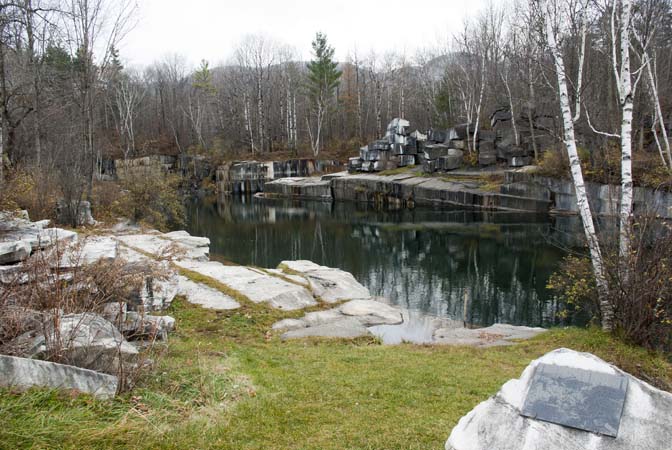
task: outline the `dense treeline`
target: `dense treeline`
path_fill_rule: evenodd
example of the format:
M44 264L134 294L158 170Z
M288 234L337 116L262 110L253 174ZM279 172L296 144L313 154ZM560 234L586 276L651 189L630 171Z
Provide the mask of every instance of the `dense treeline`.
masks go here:
M204 60L198 68L190 69L180 55L165 56L142 71L123 67L117 46L131 27L136 10L131 2L104 0L3 0L0 4L0 112L4 164L55 167L66 181L86 177L89 188L105 157L129 157L152 153L215 152L222 155L260 154L282 150L317 153L315 112L306 62L300 61L294 49L269 36L250 35L231 45L229 62L214 68ZM450 37L443 47L423 50L411 55L392 51L382 54L351 54L337 65L340 75L324 104L322 137L324 148L352 148L384 133L385 124L393 117L406 117L419 130L466 122L489 128L489 115L497 108L512 109L515 127L531 126L531 117L547 116L546 125L561 141L562 135L554 67L534 1L515 0L488 7L467 20L461 30L445 30ZM613 68L620 58L614 21L619 1L558 0L552 4L564 14L559 47L564 55L571 103L576 106L576 129L581 143L590 150L604 147L620 127L619 80ZM672 68L670 2L666 0L640 0L634 3L631 56L639 87L633 91L633 146L636 151L651 151L670 166L666 127L671 110Z

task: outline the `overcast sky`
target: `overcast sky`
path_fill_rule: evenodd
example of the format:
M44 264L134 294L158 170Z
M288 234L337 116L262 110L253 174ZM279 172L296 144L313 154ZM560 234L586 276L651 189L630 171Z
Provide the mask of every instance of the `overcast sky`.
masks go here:
M145 66L167 54L174 53L182 54L194 66L203 58L214 64L226 61L243 35L260 32L294 47L304 60L310 57L310 43L317 30L324 32L336 50L336 59L343 59L356 48L360 55L367 55L372 49L380 53L394 49L412 55L416 49L435 46L459 27L464 17L475 12L485 0L297 0L139 0L139 20L120 46L123 60L130 66Z

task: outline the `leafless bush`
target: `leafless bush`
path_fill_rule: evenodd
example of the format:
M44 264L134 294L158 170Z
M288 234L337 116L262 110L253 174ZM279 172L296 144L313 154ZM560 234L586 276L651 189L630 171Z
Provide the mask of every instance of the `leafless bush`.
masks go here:
M12 275L6 276L4 282L0 284L0 353L21 356L32 356L26 353L35 351L36 338L44 336L44 341L38 357L51 361L79 365L75 361L85 361L89 368L113 373L120 377L121 385L129 388L132 379L137 379L139 372L147 367L145 354L151 350L158 336L157 331L148 324L139 331L145 341L141 352L131 360L123 358L122 346L130 344L119 338L117 355L109 356L109 368L104 367L95 353L87 354L87 348L74 348L73 342L89 332L84 329L95 319L115 335L124 331L124 314L114 312L124 312L127 305L134 306L141 318L144 314L141 298L149 280L159 281L167 279L169 273L166 265L143 259L141 263L130 263L121 258L103 259L87 264L83 250L84 242L73 245L66 245L62 242L58 242L47 250L36 252ZM62 321L71 321L67 337L61 333ZM101 316L113 324L102 321Z
M653 349L672 349L672 224L659 220L652 216L640 218L634 225L632 233L633 252L625 258L619 255L616 238L602 241L608 243L604 250L604 260L607 271L609 287L608 298L614 309L614 332L631 342ZM549 286L564 300L570 311L582 310L592 315L595 320L599 321L598 295L589 259L572 256L566 258L561 267L550 279Z

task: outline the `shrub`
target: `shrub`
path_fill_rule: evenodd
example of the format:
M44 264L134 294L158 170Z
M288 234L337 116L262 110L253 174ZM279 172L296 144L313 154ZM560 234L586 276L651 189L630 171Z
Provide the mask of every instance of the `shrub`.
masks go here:
M603 240L608 243L603 249L604 261L609 285L608 300L614 311L614 332L628 341L652 349L672 350L672 225L650 218L644 218L633 226L632 241L633 253L624 259L619 256L617 239ZM590 260L586 257L571 256L564 259L558 271L551 276L548 286L564 301L567 307L561 314L564 318L581 311L587 312L595 321L599 321L598 296Z
M6 173L6 179L2 189L2 195L0 199L0 211L24 209L28 211L32 220L55 219L55 205L60 193L55 177L50 171L33 168L18 168Z
M178 176L168 174L164 175L148 173L142 174L132 174L125 179L122 184L123 191L121 197L115 204L115 214L130 218L133 222L155 227L163 231L175 227L179 227L185 225L185 207L179 190L180 180Z

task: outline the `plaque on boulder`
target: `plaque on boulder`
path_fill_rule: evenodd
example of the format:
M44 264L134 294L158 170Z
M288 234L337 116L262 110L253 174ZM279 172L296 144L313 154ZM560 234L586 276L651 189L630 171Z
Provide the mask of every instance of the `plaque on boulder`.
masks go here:
M605 373L549 364L539 364L535 370L521 413L523 416L577 429L614 437L618 434L628 383L628 378L622 375Z

